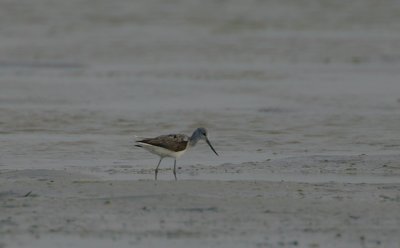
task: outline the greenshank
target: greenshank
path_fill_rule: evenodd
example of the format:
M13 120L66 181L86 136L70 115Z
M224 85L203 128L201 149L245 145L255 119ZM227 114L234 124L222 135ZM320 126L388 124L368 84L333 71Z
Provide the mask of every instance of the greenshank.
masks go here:
M177 180L176 171L176 160L180 157L191 147L195 146L199 140L204 140L210 147L213 152L218 156L218 154L213 147L210 142L207 136L207 130L204 128L197 128L190 137L186 135L182 134L175 134L163 135L153 138L148 138L136 141L136 146L143 148L148 151L159 156L160 159L155 170L155 180L157 180L158 169L161 162L163 158L168 157L174 158L174 162L173 173L176 181Z

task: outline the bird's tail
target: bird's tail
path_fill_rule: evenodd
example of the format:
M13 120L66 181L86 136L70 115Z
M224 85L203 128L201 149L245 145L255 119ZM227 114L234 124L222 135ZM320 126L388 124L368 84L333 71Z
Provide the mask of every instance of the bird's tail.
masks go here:
M143 148L143 146L139 143L138 142L143 139L145 139L145 138L140 136L134 135L134 139L136 139L132 142L134 143L133 145L137 147Z

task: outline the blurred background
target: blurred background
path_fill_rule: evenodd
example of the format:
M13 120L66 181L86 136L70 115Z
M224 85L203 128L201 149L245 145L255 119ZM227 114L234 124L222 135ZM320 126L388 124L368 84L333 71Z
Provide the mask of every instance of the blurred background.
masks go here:
M152 136L176 132L190 133L198 126L208 127L211 141L222 156L216 158L205 145L194 148L200 152L189 153L182 158L182 164L191 165L198 163L205 165L259 161L280 157L337 154L393 153L399 149L400 67L400 2L371 0L338 1L320 0L249 1L231 0L208 1L182 0L141 0L136 1L76 0L65 1L43 0L2 0L0 4L0 164L3 169L34 168L74 169L107 176L116 176L128 172L151 178L156 159L153 155L133 147L134 136Z
M358 0L347 2L338 2L326 0L300 0L268 1L252 0L244 2L237 0L198 1L194 0L140 1L117 0L112 2L104 0L86 0L58 1L45 0L29 1L11 1L3 0L1 4L1 48L0 53L3 63L36 63L41 60L50 63L60 63L70 67L95 63L127 63L137 65L219 63L251 64L272 62L280 63L398 63L400 59L398 36L400 25L400 4L396 1Z

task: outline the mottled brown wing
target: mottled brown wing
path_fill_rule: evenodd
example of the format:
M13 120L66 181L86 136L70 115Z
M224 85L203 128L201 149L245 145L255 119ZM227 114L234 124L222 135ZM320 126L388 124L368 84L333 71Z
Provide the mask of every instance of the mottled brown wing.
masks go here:
M162 147L175 152L185 150L188 142L188 138L186 135L178 134L172 134L170 135L164 135L153 138L145 139L138 141L144 143L149 144L155 146Z

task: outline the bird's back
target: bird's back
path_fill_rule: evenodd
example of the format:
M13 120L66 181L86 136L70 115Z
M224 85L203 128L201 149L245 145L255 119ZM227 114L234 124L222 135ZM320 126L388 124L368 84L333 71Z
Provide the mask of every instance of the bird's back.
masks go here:
M149 144L150 145L164 148L174 152L177 152L185 150L188 144L189 139L187 135L181 134L172 134L168 135L163 135L153 138L144 139L136 142L141 143Z

